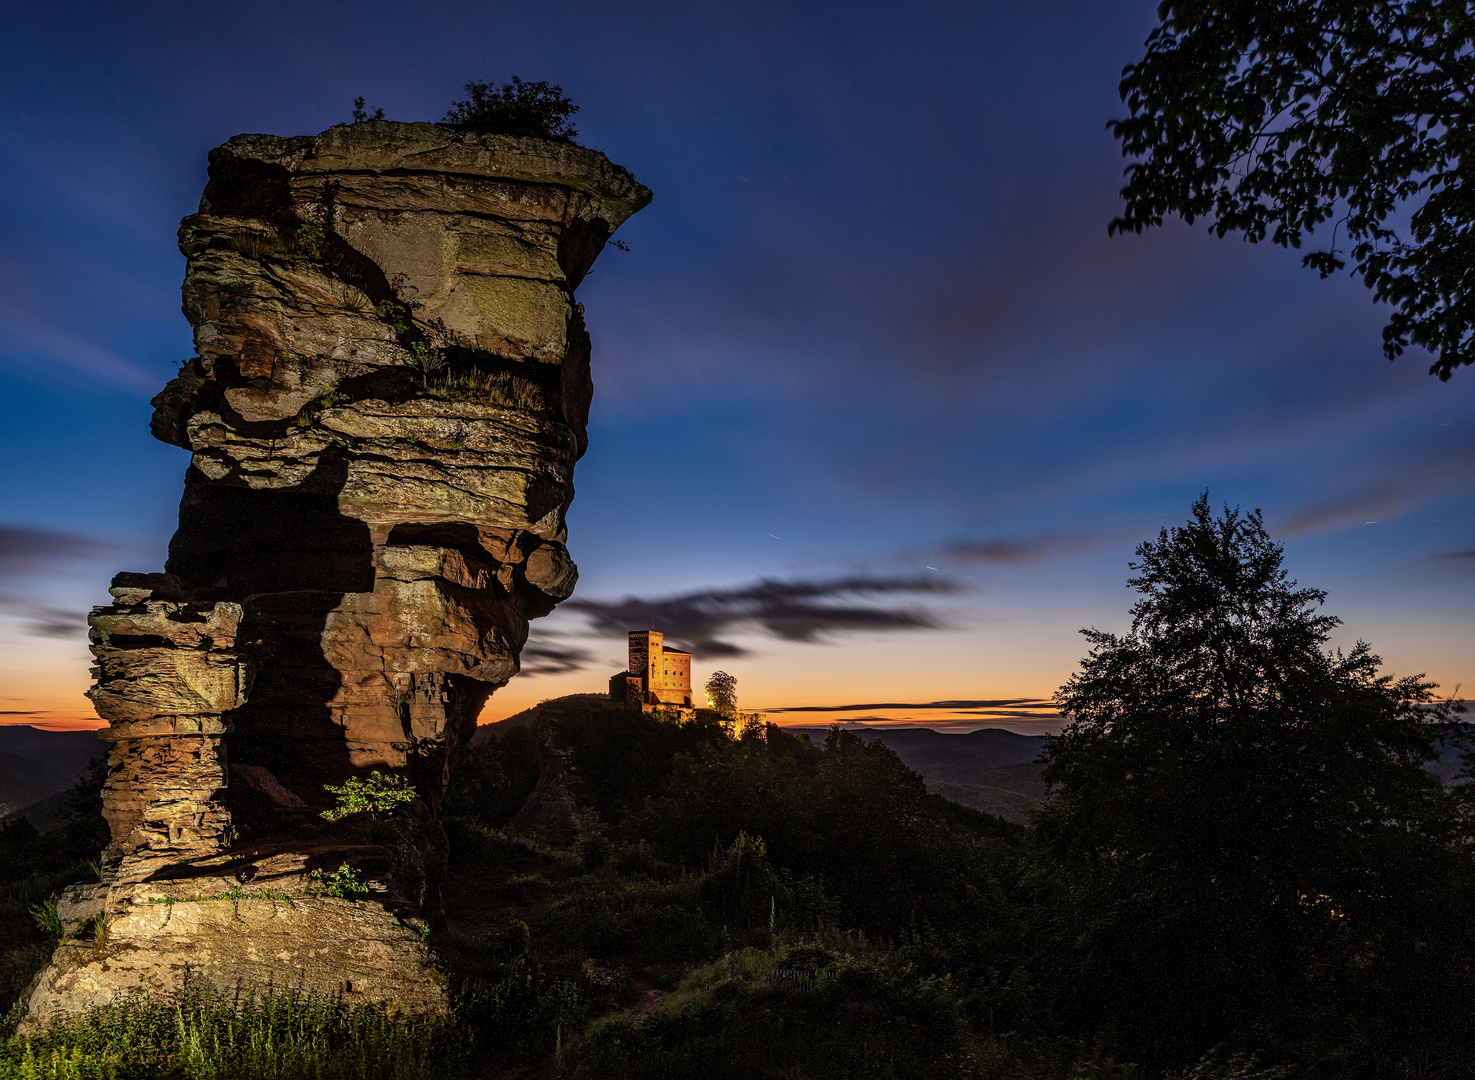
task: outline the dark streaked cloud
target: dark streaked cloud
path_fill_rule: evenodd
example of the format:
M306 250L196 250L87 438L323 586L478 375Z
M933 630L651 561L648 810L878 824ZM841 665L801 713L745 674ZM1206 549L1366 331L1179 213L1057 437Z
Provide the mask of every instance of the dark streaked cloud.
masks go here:
M674 640L688 645L699 658L744 656L748 651L728 638L734 633L756 629L789 642L810 643L839 633L932 630L945 625L935 613L915 603L904 605L854 602L854 598L947 595L963 591L959 583L939 577L874 577L856 575L826 580L789 580L763 579L754 584L730 589L709 589L656 598L625 597L617 601L568 600L563 607L586 615L595 630L606 633L623 633L653 624Z
M913 710L936 710L965 711L982 710L986 714L994 709L1011 708L1024 710L1029 709L1047 709L1053 712L1055 703L1047 699L1027 698L1005 699L947 700L920 703L890 702L823 706L801 706L764 709L766 713L839 712L906 709Z
M72 533L0 524L0 613L9 614L25 622L32 633L46 637L73 638L85 630L85 613L56 607L54 603L36 598L33 586L34 579L66 572L73 566L101 556L113 550L110 544Z
M64 638L74 638L85 633L87 624L85 612L59 608L42 603L31 602L26 598L17 598L0 595L0 609L9 609L25 621L32 633L45 637Z
M528 645L522 650L520 658L520 676L558 675L583 670L591 665L593 658L589 651L559 643L545 643L536 645Z
M1475 576L1475 550L1460 550L1432 554L1419 561L1422 568L1437 578L1453 578L1462 579Z
M78 561L102 554L110 550L110 546L94 539L70 533L0 524L0 579L27 574L51 572L66 562Z
M1083 533L1048 533L1016 538L999 537L980 539L957 539L943 544L940 549L941 557L967 563L1006 564L1021 564L1085 551L1103 542L1105 538L1095 534Z

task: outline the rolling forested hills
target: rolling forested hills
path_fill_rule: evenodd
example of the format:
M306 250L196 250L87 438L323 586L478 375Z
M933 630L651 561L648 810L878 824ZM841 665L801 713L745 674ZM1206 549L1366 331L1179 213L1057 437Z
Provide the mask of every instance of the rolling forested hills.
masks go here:
M1045 801L1046 791L1037 761L1045 741L1044 735L1024 735L1002 729L980 729L964 734L941 732L925 727L872 727L854 723L844 728L867 741L880 740L926 781L929 791L952 801L1020 824L1027 824L1029 810ZM830 728L805 726L784 729L822 743Z
M103 756L106 747L97 739L96 731L52 731L28 725L0 725L0 820L57 796L88 776L90 760ZM31 822L41 829L55 824L52 814L40 807L36 816L45 818Z

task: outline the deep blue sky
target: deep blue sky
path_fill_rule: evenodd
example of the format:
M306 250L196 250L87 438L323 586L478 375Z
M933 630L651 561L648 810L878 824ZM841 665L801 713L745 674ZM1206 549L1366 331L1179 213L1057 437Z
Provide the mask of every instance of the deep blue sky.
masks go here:
M1152 25L1154 3L784 4L778 3L58 4L11 0L0 45L0 92L8 129L0 148L0 711L17 720L85 717L86 654L80 617L116 569L158 569L174 520L186 455L148 438L149 401L189 351L174 230L200 197L207 151L237 132L314 133L346 119L357 94L398 120L438 119L466 80L549 79L579 104L580 140L629 167L656 197L621 233L633 252L608 251L581 291L595 345L596 404L570 525L583 609L561 611L534 632L540 665L576 669L518 679L495 699L489 717L555 693L597 688L623 661L618 627L651 609L677 642L698 643L697 677L720 665L735 673L745 707L1047 697L1081 653L1079 626L1121 627L1131 596L1122 588L1134 543L1184 519L1195 496L1263 509L1299 580L1330 590L1328 607L1402 672L1425 669L1448 686L1475 678L1475 371L1440 385L1421 352L1388 364L1379 351L1383 310L1357 281L1319 281L1293 254L1173 224L1146 237L1107 238L1124 166L1104 122L1120 112L1115 83ZM945 721L989 714L983 710L871 711ZM877 591L895 578L951 587L953 592Z

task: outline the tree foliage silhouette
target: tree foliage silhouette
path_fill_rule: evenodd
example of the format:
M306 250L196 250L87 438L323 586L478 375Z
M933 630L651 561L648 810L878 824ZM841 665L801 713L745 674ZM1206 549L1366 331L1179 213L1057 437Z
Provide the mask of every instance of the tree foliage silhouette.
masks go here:
M386 117L383 108L376 108L371 111L366 108L364 96L359 96L353 101L352 118L353 123L382 120Z
M1291 581L1258 512L1212 514L1206 494L1193 505L1191 521L1139 546L1130 585L1140 593L1126 635L1087 629L1091 651L1055 698L1069 724L1046 748L1044 774L1052 795L1035 821L1036 871L1050 904L1049 950L1061 967L1062 1012L1088 1025L1107 1017L1132 1052L1163 1065L1190 1059L1218 1042L1247 1035L1301 1045L1383 1039L1392 1047L1440 1013L1439 994L1469 992L1470 847L1456 842L1457 801L1423 765L1435 757L1437 741L1454 733L1456 707L1433 697L1433 683L1379 674L1380 661L1362 641L1345 653L1325 649L1336 618L1318 611L1326 594Z
M1466 4L1421 0L1164 0L1142 60L1125 68L1119 89L1130 115L1108 125L1126 155L1140 159L1128 167L1124 212L1109 228L1135 232L1161 224L1165 215L1208 219L1211 231L1297 248L1315 230L1324 227L1326 244L1302 260L1325 277L1351 263L1378 300L1395 307L1383 334L1384 351L1391 360L1413 344L1437 355L1430 372L1447 381L1455 368L1475 362L1475 184L1464 160L1475 134L1475 10Z
M512 81L497 88L486 82L469 82L465 84L466 100L454 101L444 120L448 124L476 131L570 142L577 136L577 131L570 123L570 118L580 109L563 94L561 87L544 81L526 82L514 75Z
M737 712L738 704L736 688L737 679L724 671L716 671L708 680L705 686L708 707L725 717L734 718Z

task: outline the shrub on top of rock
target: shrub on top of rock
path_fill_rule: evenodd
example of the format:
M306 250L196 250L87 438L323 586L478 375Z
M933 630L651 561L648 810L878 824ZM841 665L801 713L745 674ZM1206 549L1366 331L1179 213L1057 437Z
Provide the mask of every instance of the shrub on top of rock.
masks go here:
M560 86L541 81L526 82L514 75L511 81L497 89L490 83L473 81L465 84L466 100L454 101L443 122L466 130L507 135L542 138L570 143L578 134L569 119L580 109L564 95Z

